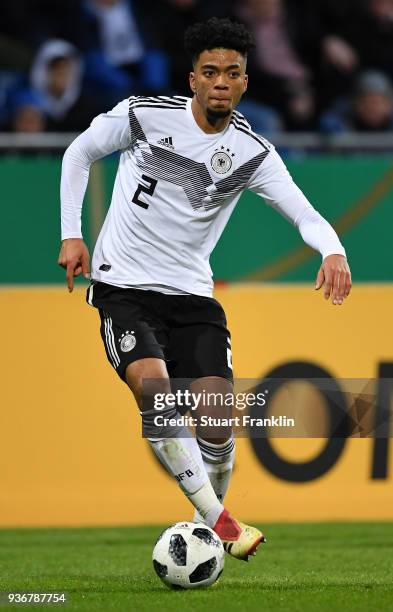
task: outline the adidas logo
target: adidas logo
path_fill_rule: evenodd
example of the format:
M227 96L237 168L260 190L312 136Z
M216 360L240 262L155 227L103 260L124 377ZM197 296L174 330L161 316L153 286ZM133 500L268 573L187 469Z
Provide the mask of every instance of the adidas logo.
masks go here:
M172 137L166 137L157 141L158 144L165 146L168 148L174 149Z

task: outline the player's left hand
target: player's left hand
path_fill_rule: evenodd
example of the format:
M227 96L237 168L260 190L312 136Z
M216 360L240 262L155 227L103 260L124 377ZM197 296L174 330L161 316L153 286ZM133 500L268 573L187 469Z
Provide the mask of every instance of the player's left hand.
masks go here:
M324 285L324 296L326 300L331 297L333 305L341 305L344 299L349 295L351 288L351 272L346 257L342 255L335 255L334 254L326 257L323 261L317 276L315 289L318 290Z

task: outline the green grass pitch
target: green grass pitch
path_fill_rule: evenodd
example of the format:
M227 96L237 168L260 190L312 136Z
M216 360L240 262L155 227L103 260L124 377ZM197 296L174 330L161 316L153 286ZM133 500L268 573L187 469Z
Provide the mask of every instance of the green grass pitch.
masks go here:
M210 589L182 591L173 591L165 587L154 574L151 562L151 555L154 543L162 528L158 527L55 529L26 529L0 530L0 591L24 592L67 592L69 604L59 609L101 611L154 610L174 612L249 610L317 612L322 611L393 611L393 523L325 523L321 524L276 524L262 525L269 542L260 547L257 556L248 563L237 561L226 556L226 565L219 583ZM2 606L0 610L14 610L21 606ZM52 608L57 606L37 605L33 608Z

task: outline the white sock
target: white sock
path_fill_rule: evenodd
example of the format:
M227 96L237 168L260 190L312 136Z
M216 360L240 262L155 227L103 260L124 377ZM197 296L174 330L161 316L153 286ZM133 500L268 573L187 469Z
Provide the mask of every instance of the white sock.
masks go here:
M235 445L233 437L221 444L214 444L211 442L197 438L197 440L201 453L206 471L214 491L219 501L223 503L224 498L228 489L233 468L235 452ZM194 522L204 522L203 516L197 510L193 517Z
M188 429L184 427L174 438L148 438L151 446L155 453L169 473L175 477L182 490L194 506L204 522L210 527L214 526L224 508L218 499L210 482L203 461L199 445Z

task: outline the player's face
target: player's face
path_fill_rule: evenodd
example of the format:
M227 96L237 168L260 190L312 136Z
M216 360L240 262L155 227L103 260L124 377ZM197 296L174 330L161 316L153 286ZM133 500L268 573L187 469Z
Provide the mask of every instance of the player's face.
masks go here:
M246 65L246 60L238 51L228 49L218 48L203 51L194 66L194 71L190 73L190 86L205 114L214 116L218 118L228 116L236 106L247 88L248 77L245 73Z

